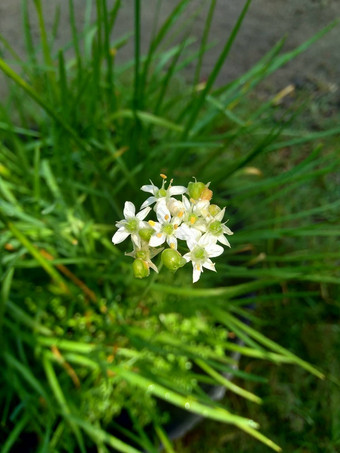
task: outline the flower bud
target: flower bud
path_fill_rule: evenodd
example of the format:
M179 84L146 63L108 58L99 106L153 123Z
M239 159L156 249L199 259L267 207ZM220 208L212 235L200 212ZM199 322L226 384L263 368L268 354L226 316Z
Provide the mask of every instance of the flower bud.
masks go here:
M179 268L185 265L186 261L181 255L178 251L170 248L163 250L161 257L162 263L169 269L175 272Z
M221 208L215 204L211 204L208 209L210 216L211 214L214 218L221 210Z
M207 187L205 187L202 191L200 197L201 201L202 200L210 201L213 195L213 192Z
M190 197L191 198L195 200L199 200L201 196L202 192L206 187L204 183L200 182L190 182L188 185L188 193Z
M151 228L141 228L138 233L142 240L146 242L150 242L149 241L151 237L154 232L155 231Z
M149 268L146 262L143 260L139 258L135 259L132 266L133 266L133 271L135 278L137 278L141 279L149 276L150 272Z
M172 216L181 216L185 210L185 208L183 202L180 201L173 198L170 198L167 203L167 206Z

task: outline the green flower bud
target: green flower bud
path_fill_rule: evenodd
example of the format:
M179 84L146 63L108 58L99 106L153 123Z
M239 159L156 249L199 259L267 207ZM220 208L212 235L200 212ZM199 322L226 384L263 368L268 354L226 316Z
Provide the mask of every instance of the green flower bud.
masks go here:
M139 231L139 235L143 241L148 242L149 242L150 239L154 231L152 228L141 228Z
M171 248L170 248L163 250L161 257L162 263L169 269L175 272L175 271L186 264L186 261L181 255L178 251Z
M221 208L215 204L211 204L208 209L209 213L214 217L221 211Z
M132 266L133 266L133 271L135 278L137 278L141 279L149 276L150 272L149 268L146 262L143 260L139 258L135 259Z
M204 183L200 182L190 182L188 185L188 193L190 197L191 198L195 200L199 200L203 191L206 187Z

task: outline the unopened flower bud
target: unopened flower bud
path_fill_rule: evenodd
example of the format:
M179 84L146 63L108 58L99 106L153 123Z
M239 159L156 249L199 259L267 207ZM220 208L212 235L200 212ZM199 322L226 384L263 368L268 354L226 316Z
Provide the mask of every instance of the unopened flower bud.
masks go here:
M170 198L167 203L167 206L172 216L177 216L181 217L181 216L185 210L185 208L182 202L174 198Z
M161 257L162 263L169 269L175 272L175 271L186 264L186 261L178 251L170 248L163 250Z
M132 266L133 266L133 271L135 278L137 278L141 279L149 276L150 272L149 268L146 262L143 260L139 258L135 259Z
M202 191L200 197L201 201L202 200L210 201L213 195L213 192L207 187L205 187Z
M146 242L150 242L149 241L151 237L154 232L155 231L151 228L141 228L138 233L142 240Z
M215 204L211 204L208 209L210 216L211 214L214 218L221 210L221 208Z
M199 200L201 196L202 192L206 187L204 183L200 182L190 182L188 185L188 193L190 197L191 198L195 200Z

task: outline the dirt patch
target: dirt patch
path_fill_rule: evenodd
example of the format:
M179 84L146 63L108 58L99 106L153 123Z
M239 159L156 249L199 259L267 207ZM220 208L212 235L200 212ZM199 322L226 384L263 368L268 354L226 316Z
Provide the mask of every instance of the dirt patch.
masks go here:
M245 72L268 51L283 36L287 37L284 49L289 50L298 46L336 18L340 18L340 2L335 0L254 0L250 8L228 58L218 78L218 84L227 82ZM331 86L334 93L339 93L338 86L340 78L340 26L337 27L297 58L271 76L268 82L272 90L279 90L291 83L296 83L307 78L319 80ZM208 75L242 9L245 2L219 0L217 4L210 36L216 44L205 56L202 72L203 79ZM0 9L0 32L19 55L25 55L24 35L22 30L21 0L1 0ZM210 2L199 0L192 0L184 18L189 21L191 13L201 10L191 27L190 36L200 38ZM145 51L154 23L154 18L157 11L157 0L142 1L142 46ZM114 35L118 37L133 29L133 15L134 1L124 0L117 22ZM55 41L55 48L68 42L71 38L69 22L68 2L57 2L60 7L60 28ZM48 27L52 26L56 2L42 1L44 13ZM159 10L159 24L165 19L174 6L176 2L163 2ZM84 11L84 0L74 0L77 23L81 24ZM119 58L125 59L133 56L133 38L120 52ZM36 16L30 1L33 37L37 38L39 33ZM6 94L6 84L1 76L0 81L0 96ZM186 74L189 78L194 69L189 67ZM176 28L180 36L181 30L180 22ZM10 56L5 52L6 57L11 60ZM4 46L0 44L0 49L4 50Z

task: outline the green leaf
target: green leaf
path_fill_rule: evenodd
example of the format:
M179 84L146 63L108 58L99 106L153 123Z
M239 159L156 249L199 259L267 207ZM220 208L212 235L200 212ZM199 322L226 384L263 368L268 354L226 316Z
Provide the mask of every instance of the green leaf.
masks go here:
M179 132L183 131L183 127L169 121L165 119L147 112L136 110L135 112L131 110L121 110L112 115L109 119L113 121L120 118L134 119L136 115L136 117L143 123L147 125L153 124L161 127L165 129L170 129Z

